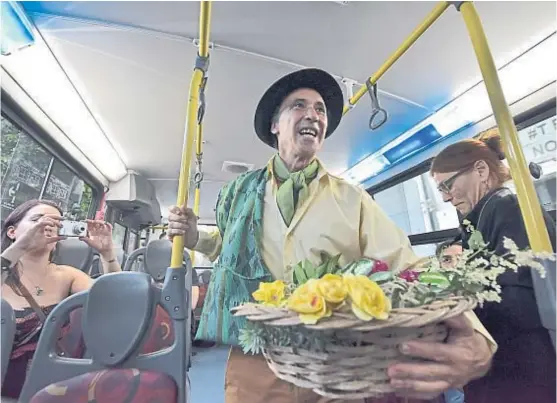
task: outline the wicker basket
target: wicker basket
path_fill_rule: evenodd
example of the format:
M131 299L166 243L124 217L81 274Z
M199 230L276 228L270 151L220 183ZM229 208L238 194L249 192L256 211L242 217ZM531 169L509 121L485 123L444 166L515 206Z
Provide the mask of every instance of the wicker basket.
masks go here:
M350 313L342 313L334 312L332 316L322 320L317 325L302 325L296 313L284 309L252 304L246 304L233 309L235 316L244 316L247 320L261 323L267 326L279 327L300 325L334 335L338 339L351 342L351 346L329 343L325 345L324 352L320 352L297 348L267 345L263 353L270 368L277 377L300 387L310 389L322 396L340 399L359 399L369 397L379 397L393 392L387 372L388 365L409 359L400 354L398 347L402 342L417 339L440 342L447 338L447 329L441 322L476 307L476 300L455 297L416 308L392 309L388 320L366 322L359 320Z

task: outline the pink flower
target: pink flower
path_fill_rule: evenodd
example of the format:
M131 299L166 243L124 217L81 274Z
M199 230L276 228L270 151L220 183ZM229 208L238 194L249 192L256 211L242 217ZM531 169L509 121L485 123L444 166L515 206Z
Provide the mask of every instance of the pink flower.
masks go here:
M416 271L410 270L409 269L400 273L399 276L401 278L408 282L414 282L418 280L419 275Z
M389 271L389 268L386 262L378 260L376 260L373 267L371 272L372 274L375 273L380 272Z

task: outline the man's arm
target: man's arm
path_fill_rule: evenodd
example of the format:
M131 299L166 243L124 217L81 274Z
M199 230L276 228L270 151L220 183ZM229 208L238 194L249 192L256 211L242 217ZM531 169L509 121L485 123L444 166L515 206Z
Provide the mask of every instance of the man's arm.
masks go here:
M363 192L361 204L360 231L360 244L362 252L362 256L386 262L391 270L398 272L417 265L423 260L414 253L408 238L381 209L375 201L368 194ZM497 349L497 344L489 333L477 317L474 312L470 311L464 314L471 322L476 332L485 337L493 354Z
M199 235L197 243L193 249L194 251L199 252L205 255L209 258L211 262L214 262L220 254L222 247L222 238L217 227L213 230L208 232L200 229L198 231Z

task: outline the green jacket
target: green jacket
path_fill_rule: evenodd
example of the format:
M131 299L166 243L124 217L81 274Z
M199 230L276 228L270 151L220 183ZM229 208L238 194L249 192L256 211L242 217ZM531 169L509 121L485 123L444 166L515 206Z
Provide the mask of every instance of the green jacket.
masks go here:
M195 338L227 345L238 345L239 330L244 326L246 319L235 317L230 313L230 309L248 301L253 301L252 294L262 281L273 281L270 272L263 262L260 252L264 197L268 173L267 169L261 169L243 174L223 187L218 198L216 212L216 222L222 238L222 248L218 261L214 266L212 278L208 288L197 333Z

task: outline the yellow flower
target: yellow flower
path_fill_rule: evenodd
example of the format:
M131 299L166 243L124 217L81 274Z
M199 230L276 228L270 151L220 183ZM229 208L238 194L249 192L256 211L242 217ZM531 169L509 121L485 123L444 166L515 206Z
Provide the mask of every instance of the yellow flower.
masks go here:
M326 302L325 298L318 292L317 281L318 280L312 279L296 289L288 299L287 304L288 309L298 313L302 323L307 324L316 324L320 318L331 316L332 313Z
M255 300L265 305L275 306L276 307L280 306L284 299L285 295L285 284L282 280L277 280L271 283L265 283L263 282L259 284L259 289L255 291L252 295Z
M367 277L362 275L346 275L343 278L348 290L348 294L350 299L352 311L358 318L365 321L371 321L373 318L386 320L391 309L390 301L386 296L381 288L374 282Z
M341 276L331 274L327 274L318 280L316 286L319 294L325 298L326 302L330 304L335 307L341 304L345 299L347 295L347 288Z

